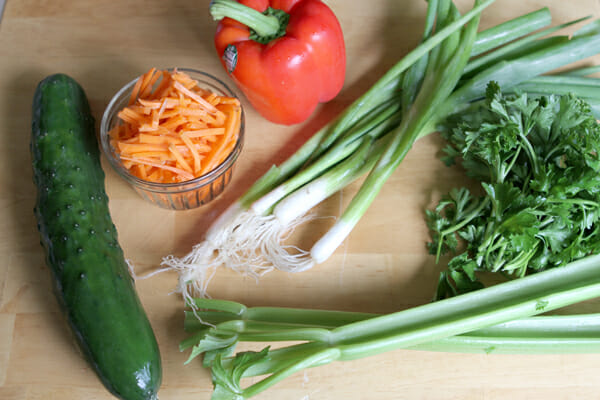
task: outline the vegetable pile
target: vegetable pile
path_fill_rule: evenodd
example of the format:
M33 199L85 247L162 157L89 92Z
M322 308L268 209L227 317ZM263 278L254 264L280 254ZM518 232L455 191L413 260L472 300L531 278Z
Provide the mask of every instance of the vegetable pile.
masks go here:
M498 353L600 352L600 314L556 316L542 314L600 296L600 124L600 80L588 77L599 67L562 68L600 53L600 21L589 23L570 36L556 34L586 18L551 27L551 13L545 7L478 33L480 13L495 0L475 0L473 7L462 15L451 0L429 0L421 43L329 124L318 131L285 162L270 169L212 224L204 239L183 257L166 256L162 265L179 273L177 289L186 301L185 329L190 335L179 347L190 352L188 363L200 356L213 375L213 399L249 399L298 371L336 361L353 360L396 349ZM43 80L35 94L32 139L34 175L39 194L36 215L60 299L83 349L109 391L125 399L154 399L161 382L160 356L152 330L135 291L108 210L89 106L80 85L62 74ZM298 273L326 261L357 225L389 177L397 169L417 139L439 130L448 143L443 160L449 165L460 162L467 175L480 183L481 189L457 188L445 195L435 209L426 211L426 222L433 235L428 249L439 260L452 253L446 269L441 273L435 302L387 315L268 307L249 308L236 302L207 299L207 286L218 267L229 268L256 278L273 269ZM252 2L258 12L231 0L213 0L210 13L220 21L215 43L224 66L260 113L274 122L289 124L305 120L318 103L333 98L342 87L345 70L345 51L339 25L330 9L318 0L277 2L283 9L270 8L268 0ZM235 146L243 119L239 100L206 90L182 70L165 71L152 69L137 79L128 105L117 114L122 122L109 132L111 145L131 174L149 182L180 183L204 175L223 162ZM312 220L311 209L362 176L363 182L338 220L308 251L287 243L295 228ZM281 347L235 353L241 342L285 342ZM320 22L325 40L315 44L302 35L306 24ZM306 63L294 70L273 60L292 59L300 53ZM507 281L486 287L487 273L498 273ZM243 378L264 376L245 388Z
M600 52L600 31L598 23L589 23L570 37L550 35L581 20L546 29L551 21L547 8L531 13L476 34L480 13L491 1L476 1L473 9L461 15L450 0L430 0L423 41L342 114L315 135L282 165L272 168L211 227L204 241L183 258L167 257L163 263L180 272L179 288L188 304L185 328L192 335L181 343L181 350L191 349L190 360L203 354L205 366L211 369L214 388L213 399L248 399L296 372L335 361L351 360L401 348L495 353L600 351L598 315L558 316L535 316L600 295L600 257L597 253L598 122L599 99L597 80L586 76L598 70L583 67L551 75L539 76ZM447 161L460 155L470 176L483 180L483 196L474 195L465 189L455 189L436 210L428 212L428 222L435 235L429 249L437 256L458 248L458 236L466 243L466 251L453 259L441 279L437 302L386 315L260 307L250 309L239 303L204 298L212 270L222 265L257 277L274 268L297 273L325 261L350 232L417 139L440 128L450 143ZM297 225L306 221L306 211L364 174L365 180L338 222L307 252L285 243L285 239ZM478 269L496 270L519 278L485 288L475 275ZM286 342L283 347L234 353L239 342ZM244 388L242 378L265 376Z
M437 297L441 298L481 288L483 284L476 276L477 270L501 273L510 277L522 277L529 273L563 265L589 254L597 254L600 249L600 158L600 127L586 102L571 95L532 98L526 94L503 96L498 85L490 83L485 103L476 105L451 119L442 131L449 144L446 148L445 162L450 165L458 158L469 176L481 182L483 195L475 195L465 187L454 189L443 198L435 210L427 213L428 223L434 237L429 249L438 256L450 252L456 252L460 240L464 241L464 251L450 260L447 270L441 274Z
M166 268L178 270L180 276L178 289L185 297L206 296L208 283L215 270L223 266L257 278L274 269L290 272L300 272L326 261L356 226L384 184L418 138L435 131L446 118L468 108L485 97L487 84L494 80L505 92L526 91L534 97L551 90L556 95L573 94L584 99L597 116L600 96L595 78L586 77L592 70L585 68L553 75L540 75L600 53L600 30L597 22L586 24L571 36L557 36L557 32L586 18L551 27L551 17L548 9L539 9L476 34L478 15L492 0L476 1L473 9L461 15L450 0L440 0L429 3L422 43L403 58L333 121L315 134L285 162L270 169L210 227L204 240L183 257L167 256L163 262ZM361 176L366 176L358 191L335 224L307 251L287 242L292 231L299 225L311 220L310 209Z
M143 180L160 183L171 183L184 182L202 176L220 165L231 152L236 144L241 124L241 106L238 99L217 93L200 87L199 82L193 79L186 73L176 69L172 71L151 69L139 77L133 88L128 106L118 112L118 116L122 122L109 131L110 143L125 168L133 175Z

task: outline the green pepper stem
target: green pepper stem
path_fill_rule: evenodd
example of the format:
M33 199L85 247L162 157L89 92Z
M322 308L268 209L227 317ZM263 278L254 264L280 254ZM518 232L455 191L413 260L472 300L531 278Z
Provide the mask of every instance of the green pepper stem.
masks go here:
M266 15L252 8L239 3L233 0L212 0L209 7L209 10L214 20L220 20L226 17L233 19L245 25L254 31L258 36L269 36L276 35L280 30L281 26L280 21L277 17L270 15Z

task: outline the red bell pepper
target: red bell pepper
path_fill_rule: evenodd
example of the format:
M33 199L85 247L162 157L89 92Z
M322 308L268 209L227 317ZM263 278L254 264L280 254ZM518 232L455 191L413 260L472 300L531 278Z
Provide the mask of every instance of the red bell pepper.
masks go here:
M210 8L211 15L219 22L215 37L215 46L224 67L255 109L268 120L281 124L290 125L302 122L310 116L319 103L331 100L338 94L344 84L346 65L345 45L341 27L336 17L329 7L319 0L212 0Z

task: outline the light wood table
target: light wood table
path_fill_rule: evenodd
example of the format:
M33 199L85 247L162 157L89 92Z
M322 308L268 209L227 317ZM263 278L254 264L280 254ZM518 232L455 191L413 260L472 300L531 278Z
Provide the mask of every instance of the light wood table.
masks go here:
M227 80L211 44L215 25L208 14L208 0L95 0L8 0L0 26L0 293L0 398L13 400L36 399L111 399L75 348L54 299L32 211L35 198L29 152L32 95L39 80L55 71L70 74L84 86L98 122L109 99L123 84L151 67L179 66L200 69ZM211 296L256 305L286 306L386 313L426 303L431 299L440 268L426 252L427 231L423 214L437 196L463 181L460 170L446 168L437 158L443 144L438 136L432 135L417 142L400 168L396 171L356 229L330 261L302 274L269 273L260 282L221 270L210 285ZM104 163L111 211L125 252L141 274L156 269L167 254L183 255L200 240L209 223L273 163L278 163L295 150L304 140L361 94L392 64L416 45L421 33L425 9L424 0L329 1L343 27L347 44L348 70L344 89L334 101L322 106L305 124L289 127L273 125L258 116L244 100L247 122L245 146L230 186L213 204L192 211L178 212L163 210L144 202ZM600 399L599 354L531 356L469 355L400 350L362 360L331 364L294 375L256 398L293 400L342 399L481 400ZM157 335L163 359L164 375L160 398L164 400L209 399L212 388L209 373L197 362L184 366L187 354L178 351L178 342L184 338L182 299L173 292L177 276L172 272L137 282L137 288ZM499 0L483 14L482 28L545 6L551 8L556 24L586 15L600 16L600 2L593 0ZM337 215L356 190L355 184L317 209L319 215ZM317 228L302 230L299 241L306 246L332 222L326 218ZM598 302L589 302L577 309L588 311L598 310ZM466 10L471 1L461 0L458 6Z

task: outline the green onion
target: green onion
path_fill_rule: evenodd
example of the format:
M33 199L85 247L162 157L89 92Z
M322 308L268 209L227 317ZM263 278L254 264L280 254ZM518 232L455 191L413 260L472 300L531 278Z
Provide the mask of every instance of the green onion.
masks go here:
M551 24L552 17L548 7L543 8L523 15L485 30L478 34L478 36L473 46L471 56L475 57L502 46L515 40L526 36L535 31Z
M566 76L578 76L583 77L591 75L600 72L600 66L590 66L592 67L587 67L575 68L561 73L561 75Z
M407 110L399 127L390 139L386 149L338 221L311 249L311 255L315 263L322 263L330 256L345 239L364 214L391 174L402 161L423 128L429 122L436 111L446 100L453 90L469 58L479 20L476 16L466 27L462 32L458 31L439 47L435 49L429 60L420 90L416 96L413 104ZM455 13L451 10L448 14L448 18L452 19L456 17Z
M496 51L488 53L471 61L466 67L462 73L469 75L476 71L481 71L484 66L488 67L507 58L515 58L514 53L522 55L526 54L534 49L541 47L543 49L561 41L566 40L565 37L553 37L551 42L540 42L539 39L589 18L588 16L580 19L569 22L550 28L542 30L531 35L526 36L522 38L504 46Z
M278 200L283 196L278 193L283 185L285 191L295 190L297 184L285 184L288 179L302 184L304 180L313 178L312 174L303 172L316 163L324 170L332 163L322 160L338 160L342 158L336 152L326 153L340 140L344 140L367 116L394 98L398 98L398 90L402 83L402 74L428 53L457 32L467 22L477 17L482 10L495 0L485 0L461 17L454 14L454 19L443 25L420 45L403 58L337 118L314 135L293 155L280 166L273 167L249 189L246 193L215 221L206 234L205 241L195 246L189 254L183 257L168 256L162 261L167 269L176 269L180 276L178 289L188 299L191 293L205 295L208 282L217 267L222 265L257 278L263 273L274 268L269 261L270 256L258 257L256 249L270 247L260 242L262 239L280 236L269 233L270 229L283 229L271 218L261 218L250 210L251 206L265 196L271 196ZM440 7L433 8L438 2L431 2L428 13L431 21L434 15L444 7L450 9L451 0L442 0ZM261 207L260 214L271 208L272 202L268 201L266 207ZM306 260L299 257L299 265L306 265ZM358 147L355 141L349 141L348 145ZM303 269L297 268L283 266L285 270ZM295 174L303 175L303 179L296 178ZM258 235L256 229L263 229ZM279 249L274 253L282 253ZM341 151L346 152L342 145Z

